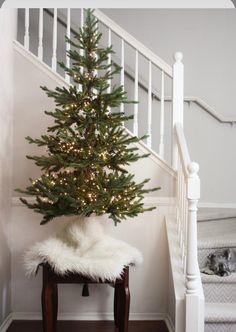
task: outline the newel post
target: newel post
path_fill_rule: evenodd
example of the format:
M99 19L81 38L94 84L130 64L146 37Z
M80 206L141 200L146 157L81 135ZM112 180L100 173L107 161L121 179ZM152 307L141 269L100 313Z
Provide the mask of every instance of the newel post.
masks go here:
M189 175L187 185L188 211L188 219L187 242L187 256L186 279L186 331L199 332L199 314L200 308L199 297L198 290L199 292L198 281L198 273L199 269L198 266L197 243L197 207L198 201L200 197L200 180L198 175L199 167L197 163L191 162L188 166Z
M174 56L175 62L173 66L173 88L172 92L173 96L172 109L173 107L172 116L172 168L177 169L178 152L176 139L175 132L174 128L176 123L180 123L183 128L183 121L184 99L184 67L182 62L183 56L184 55L180 52L176 52Z

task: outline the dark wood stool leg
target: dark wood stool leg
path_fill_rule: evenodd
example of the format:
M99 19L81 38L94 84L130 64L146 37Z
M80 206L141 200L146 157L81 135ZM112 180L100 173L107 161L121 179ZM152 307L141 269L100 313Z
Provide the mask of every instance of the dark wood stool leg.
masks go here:
M49 274L47 267L43 267L43 279L42 300L42 305L43 327L43 332L56 332L57 307L57 285L50 281Z
M57 284L54 284L53 289L53 323L54 331L56 331L57 322L58 306L58 288Z
M114 318L115 326L118 327L119 327L120 324L119 323L121 319L120 317L121 311L121 291L122 289L121 284L116 282L115 284L114 299Z
M129 281L129 267L126 267L124 271L123 277L123 281L121 285L120 294L121 299L120 302L120 311L119 328L119 332L128 332L129 318L130 300Z

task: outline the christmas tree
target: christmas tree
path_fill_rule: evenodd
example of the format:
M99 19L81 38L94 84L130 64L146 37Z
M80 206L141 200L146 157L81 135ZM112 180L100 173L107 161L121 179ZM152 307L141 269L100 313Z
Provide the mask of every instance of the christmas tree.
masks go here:
M71 61L70 69L63 63L58 63L71 78L73 82L69 88L63 87L58 87L53 91L41 86L48 96L55 99L56 107L54 111L45 111L46 114L54 118L54 125L48 128L46 134L37 139L26 137L29 142L37 145L46 147L47 151L46 155L26 157L33 160L41 168L42 174L37 180L30 179L30 185L24 190L16 189L21 193L37 197L35 203L29 203L25 198L20 198L22 202L35 211L43 215L42 225L58 216L71 215L89 216L93 214L100 215L107 214L116 223L128 217L134 217L143 212L154 209L154 207L144 209L142 201L145 194L160 188L147 189L143 188L150 179L146 179L140 183L134 182L134 175L129 173L126 169L129 164L149 155L140 155L132 144L139 141L139 138L130 136L123 125L125 121L130 120L133 116L127 116L122 112L111 112L111 108L118 107L122 103L128 103L127 95L122 86L115 86L108 92L110 82L114 75L119 73L121 68L114 63L108 64L108 56L113 52L112 47L100 48L99 44L102 34L98 31L96 18L92 15L92 10L88 10L85 24L75 35L73 40L66 38L66 42L73 46L67 53Z

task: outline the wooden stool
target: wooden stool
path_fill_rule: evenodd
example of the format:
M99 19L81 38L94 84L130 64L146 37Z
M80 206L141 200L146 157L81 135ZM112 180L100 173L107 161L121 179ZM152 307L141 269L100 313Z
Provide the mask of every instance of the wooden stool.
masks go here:
M58 305L58 291L57 284L62 283L93 284L101 283L110 285L115 288L114 297L114 319L115 325L119 332L128 332L129 310L130 302L129 279L129 267L126 267L123 271L121 279L116 279L113 283L109 281L96 281L92 279L88 278L76 273L70 273L65 276L61 276L55 273L51 267L47 264L42 264L43 270L42 304L43 326L43 332L56 332L57 319Z

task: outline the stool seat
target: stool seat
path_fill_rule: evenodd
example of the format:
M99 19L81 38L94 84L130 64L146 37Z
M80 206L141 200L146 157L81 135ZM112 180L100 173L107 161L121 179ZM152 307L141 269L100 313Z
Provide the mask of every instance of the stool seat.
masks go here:
M43 332L56 332L57 319L58 305L58 284L69 284L73 283L78 284L107 284L114 287L114 321L115 325L119 332L128 332L129 311L130 303L129 278L129 268L128 266L124 268L121 277L113 281L107 280L102 280L89 278L78 273L68 273L64 275L60 275L54 272L53 268L49 264L41 264L43 271L42 305L43 327Z

